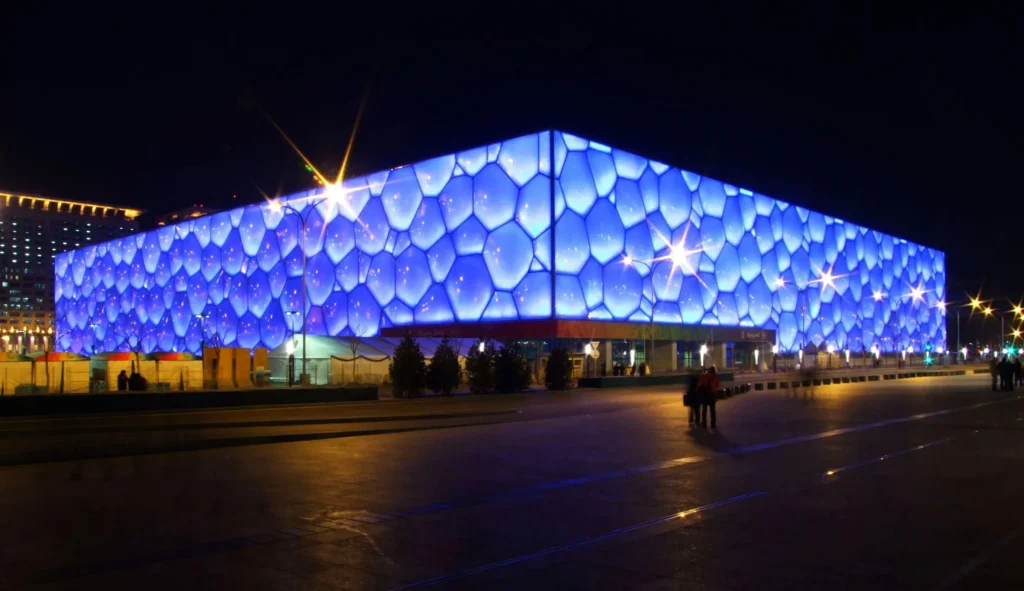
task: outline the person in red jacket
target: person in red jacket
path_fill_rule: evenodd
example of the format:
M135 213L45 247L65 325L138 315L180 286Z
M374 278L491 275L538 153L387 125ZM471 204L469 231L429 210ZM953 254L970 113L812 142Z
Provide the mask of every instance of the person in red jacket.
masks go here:
M699 419L702 426L706 428L709 408L711 417L711 429L717 428L717 419L716 406L717 392L720 388L720 382L717 376L715 367L712 365L702 377L698 385L697 389L699 393L700 407Z

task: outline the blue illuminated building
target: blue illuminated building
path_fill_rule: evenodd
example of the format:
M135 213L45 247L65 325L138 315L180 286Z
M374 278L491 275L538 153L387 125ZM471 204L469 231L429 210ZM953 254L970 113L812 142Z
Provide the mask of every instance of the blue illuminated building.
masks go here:
M58 349L83 353L127 349L127 342L138 338L144 351L199 351L203 343L275 349L300 330L304 312L309 335L370 336L424 328L487 336L483 323L501 323L515 334L558 337L568 325L576 336L612 338L602 327L652 325L667 336L675 326L764 328L783 352L832 345L835 349L899 351L909 347L945 347L945 260L942 252L566 133L545 131L345 181L342 185L280 199L296 211L267 203L255 204L61 254L55 260ZM307 302L301 299L305 247ZM307 218L304 237L299 215Z

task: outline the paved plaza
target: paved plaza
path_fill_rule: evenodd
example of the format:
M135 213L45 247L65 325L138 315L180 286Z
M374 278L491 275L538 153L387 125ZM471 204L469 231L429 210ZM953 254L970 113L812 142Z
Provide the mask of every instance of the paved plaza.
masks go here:
M726 590L849 589L1024 589L1024 517L1019 509L1024 492L1024 393L992 393L986 375L825 386L809 390L751 392L719 403L719 432L688 428L680 392L667 388L447 398L310 406L0 420L0 589L560 589Z

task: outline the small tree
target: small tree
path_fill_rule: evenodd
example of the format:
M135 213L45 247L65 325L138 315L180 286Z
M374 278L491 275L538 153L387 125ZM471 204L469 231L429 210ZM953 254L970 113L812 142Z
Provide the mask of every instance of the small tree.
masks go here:
M352 363L353 367L352 378L352 384L356 383L356 370L357 352L362 343L362 340L366 333L365 327L361 327L358 329L353 328L353 334L345 337L344 338L350 349L352 356Z
M520 392L529 387L531 375L529 361L523 349L516 342L502 347L498 353L495 363L495 384L497 392L506 393Z
M493 344L489 341L477 341L471 347L466 357L465 364L466 376L470 391L475 394L488 393L493 391L495 386L495 360L496 354ZM482 352L480 344L484 343Z
M427 370L427 386L435 393L440 393L450 396L454 389L458 387L462 377L462 370L459 364L457 350L452 347L448 338L444 337L438 346Z
M414 397L419 395L426 382L426 366L425 359L418 343L407 334L394 350L394 354L389 365L389 373L396 397Z
M561 347L556 347L552 349L547 362L545 380L546 385L549 390L567 390L571 385L573 367L571 357L568 349Z

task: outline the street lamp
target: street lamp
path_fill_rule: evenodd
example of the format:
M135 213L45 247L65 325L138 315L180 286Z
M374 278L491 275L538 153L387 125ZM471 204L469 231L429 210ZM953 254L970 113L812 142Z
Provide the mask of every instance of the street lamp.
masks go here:
M651 279L652 289L651 295L652 299L652 306L649 325L649 334L651 341L651 348L646 355L648 367L653 375L653 369L654 327L654 309L656 305L656 289L654 283L653 269L650 264L640 261L635 260L631 255L627 254L623 256L622 262L625 266L634 267L637 265L642 265L646 268Z
M286 324L291 332L292 336L288 343L288 356L293 358L295 349L295 343L293 339L295 328L294 329L295 320L289 320ZM284 312L286 318L293 319L297 319L301 322L304 315L301 311L289 310ZM289 386L294 382L294 363L289 365ZM303 342L303 360L305 360L305 342ZM302 326L304 332L305 325L303 321ZM300 374L300 382L302 378Z
M708 348L706 344L702 344L699 350L701 358L701 366L703 370L704 364L704 358L708 351Z
M309 377L306 371L307 354L306 343L306 337L307 331L305 310L307 302L307 247L306 243L307 231L307 224L309 217L320 204L327 202L334 203L339 202L344 192L339 183L327 187L325 192L326 196L316 200L307 202L303 212L298 210L289 203L278 200L269 200L269 206L272 210L284 213L292 213L299 219L302 238L301 248L302 252L302 272L303 278L301 284L301 309L302 354L300 380L300 384L308 385Z

